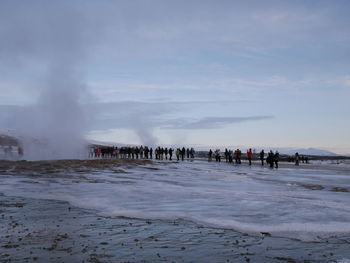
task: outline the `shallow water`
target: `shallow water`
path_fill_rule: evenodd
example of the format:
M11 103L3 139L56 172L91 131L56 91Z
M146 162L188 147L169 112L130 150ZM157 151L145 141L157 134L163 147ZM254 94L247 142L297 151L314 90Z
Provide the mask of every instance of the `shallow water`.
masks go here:
M184 162L136 162L90 161L51 161L46 162L16 162L2 163L0 170L0 192L10 195L43 199L51 199L67 201L78 207L95 209L104 215L121 216L150 219L186 219L209 226L231 229L254 235L261 235L261 232L267 232L273 236L296 238L306 241L322 241L325 237L350 237L350 175L348 169L328 169L324 166L299 168L288 166L275 170L255 164L251 167L246 165L236 166L223 163L208 163L204 161Z

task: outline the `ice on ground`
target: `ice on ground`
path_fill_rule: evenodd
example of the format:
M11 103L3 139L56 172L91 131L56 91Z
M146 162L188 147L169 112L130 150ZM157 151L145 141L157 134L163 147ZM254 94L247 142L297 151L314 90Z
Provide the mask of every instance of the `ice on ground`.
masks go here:
M81 167L81 170L50 171L47 175L38 173L34 170L12 174L9 170L1 172L0 191L8 195L69 201L76 206L95 209L108 216L121 216L151 219L170 219L183 218L213 227L226 228L257 235L268 233L274 236L290 237L308 241L320 240L331 237L350 237L350 175L347 169L327 169L323 166L305 169L291 167L272 170L268 168L256 165L249 167L245 165L237 166L221 163L209 163L202 161L193 162L167 163L148 163L137 165L126 164L117 168L109 167L94 169Z

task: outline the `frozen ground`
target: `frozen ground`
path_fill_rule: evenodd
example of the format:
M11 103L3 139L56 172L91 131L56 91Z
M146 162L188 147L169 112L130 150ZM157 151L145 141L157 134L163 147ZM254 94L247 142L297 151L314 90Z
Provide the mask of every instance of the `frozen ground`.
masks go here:
M282 242L296 238L302 241L288 241L295 244L289 246L302 248L311 243L313 250L326 250L334 256L324 262L349 258L348 248L350 243L350 171L347 166L312 165L297 167L284 163L279 170L274 170L254 164L251 168L246 165L236 166L223 163L208 163L204 161L184 162L164 162L158 163L146 162L97 160L93 161L11 162L2 162L0 168L0 191L7 196L19 196L25 198L46 199L66 201L76 207L92 209L103 216L112 217L121 216L146 220L155 220L159 222L180 219L202 226L206 229L226 229L235 233L239 232L260 239L267 236L275 241L280 237L288 238ZM278 246L279 241L270 247ZM337 245L329 247L332 242ZM309 256L310 260L316 257Z
M291 239L265 236L257 237L244 234L231 230L211 228L184 220L146 220L121 217L101 217L94 211L70 206L67 202L48 200L13 197L9 197L0 195L0 212L1 216L0 235L0 262L81 263L85 262L102 263L131 262L199 262L203 263L224 262L289 263L349 263L350 253L349 249L350 240L345 238L331 238L324 242L303 242Z
M246 165L236 166L223 163L208 163L203 161L162 163L141 163L137 165L126 163L113 167L88 167L71 162L58 161L54 163L44 162L33 167L30 163L22 168L10 168L1 172L0 192L10 195L67 201L78 207L93 208L108 216L122 216L151 219L186 219L212 226L232 229L251 234L267 232L275 236L291 237L306 240L316 240L323 237L350 235L350 174L348 169L327 169L323 166L319 168L306 169L289 166L274 170L256 165L250 167Z

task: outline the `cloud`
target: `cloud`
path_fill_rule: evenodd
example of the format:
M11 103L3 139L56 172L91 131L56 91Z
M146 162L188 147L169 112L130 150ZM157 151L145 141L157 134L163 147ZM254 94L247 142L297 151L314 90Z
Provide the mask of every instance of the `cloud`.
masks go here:
M298 127L301 121L308 122L311 114L327 117L331 112L345 119L348 114L347 99L349 79L334 84L325 82L346 73L349 63L349 17L346 12L350 4L345 1L334 2L319 0L316 5L299 1L236 1L224 0L219 3L211 0L169 1L156 0L146 1L76 1L63 0L55 2L42 0L25 1L3 0L0 4L0 94L0 104L28 105L37 101L42 90L48 87L61 91L67 79L72 79L74 85L66 85L67 94L71 86L77 87L76 100L79 104L90 90L99 102L118 102L87 104L83 105L87 119L88 131L126 128L138 131L161 128L182 129L212 129L241 122L263 120L271 114L299 117L290 120L291 126ZM40 116L44 113L27 107L9 112L0 110L0 128L10 128L8 124L20 120L24 122L23 130L38 126L29 121L31 113ZM57 97L55 92L52 101L59 104L55 111L72 120L71 125L62 124L57 126L75 126L81 117L72 115L71 108L61 101L68 96ZM227 98L237 100L255 100L245 109L241 104L221 105ZM232 109L236 117L220 117L224 107ZM48 71L58 66L62 74L48 75ZM330 97L334 103L330 110L324 104ZM51 126L58 123L59 118L48 118ZM283 118L273 123L278 129ZM204 101L217 100L207 107ZM204 102L195 103L193 99ZM88 88L82 90L81 85ZM17 118L21 114L25 118Z
M90 120L88 130L104 130L120 128L127 129L137 129L144 130L157 128L170 129L208 129L219 128L229 124L250 121L254 121L272 118L271 116L228 117L204 117L201 119L189 119L189 110L194 108L207 107L209 105L226 104L231 105L234 101L189 101L183 102L175 101L153 102L131 101L122 101L118 102L87 104L81 105L88 116L95 116ZM37 107L29 106L0 105L0 128L12 129L16 130L23 126L23 123L18 126L17 119L26 120L30 120L30 115L39 114ZM175 112L177 116L186 116L187 118L176 118L172 117ZM249 101L236 101L236 103L249 103Z
M163 128L170 129L216 129L221 128L227 125L244 122L264 120L273 118L273 116L251 116L247 117L206 117L199 120L177 119L167 121L167 122L163 127Z

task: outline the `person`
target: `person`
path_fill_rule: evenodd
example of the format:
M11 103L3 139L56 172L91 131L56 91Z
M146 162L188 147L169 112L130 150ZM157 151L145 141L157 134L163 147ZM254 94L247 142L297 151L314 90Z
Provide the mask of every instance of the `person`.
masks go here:
M110 157L113 158L115 157L115 147L113 146L112 145L110 149L111 153L110 151Z
M164 158L164 149L162 146L160 149L160 159L163 160Z
M297 151L295 154L295 165L297 165L298 167L299 163L299 154Z
M180 157L180 152L181 152L180 148L177 148L176 153L177 161L179 161Z
M118 159L119 159L119 156L120 150L116 145L115 150L115 158Z
M279 157L279 153L277 150L274 155L275 168L278 168Z
M239 164L241 164L241 154L242 154L240 149L237 149L238 163Z
M221 158L220 149L217 149L215 152L216 163L217 162L221 162Z
M168 158L168 149L166 146L164 150L165 157L166 161Z
M186 151L187 157L188 160L190 157L190 149L188 147Z
M135 154L136 152L135 147L132 147L131 152L132 159L135 159Z
M168 153L169 151L169 160L172 160L173 150L172 148L169 148Z
M136 159L140 158L139 157L139 154L141 159L141 153L140 148L136 146L135 150L134 148Z
M210 148L208 155L208 161L211 162L212 161L212 157L213 153L211 149Z
M190 149L190 155L191 159L195 159L194 158L195 151L193 147Z
M264 148L260 153L260 155L261 165L264 166Z
M150 155L150 159L153 159L153 148L151 147L149 151Z
M127 153L128 159L131 159L132 150L131 147L128 147L127 149Z
M148 146L145 146L144 151L145 158L148 159L149 157L149 150Z
M233 161L233 151L231 150L230 149L228 153L229 155L229 163L232 163Z
M270 150L269 154L268 152L267 162L270 166L270 168L273 168L274 164L274 155L272 150Z
M238 164L238 149L236 149L234 153L234 155L235 163Z
M184 158L186 154L186 150L184 146L181 151L181 158L183 162L184 160Z
M225 157L225 161L228 162L229 154L227 148L225 148L225 154L224 152Z
M156 147L155 150L155 159L158 160L159 158L159 147Z
M139 149L140 160L141 159L145 158L144 157L144 147L141 145Z
M155 147L154 152L155 159L158 160L159 158L159 147Z
M251 165L252 157L253 155L251 147L248 152L247 150L247 155L249 163L250 167Z

